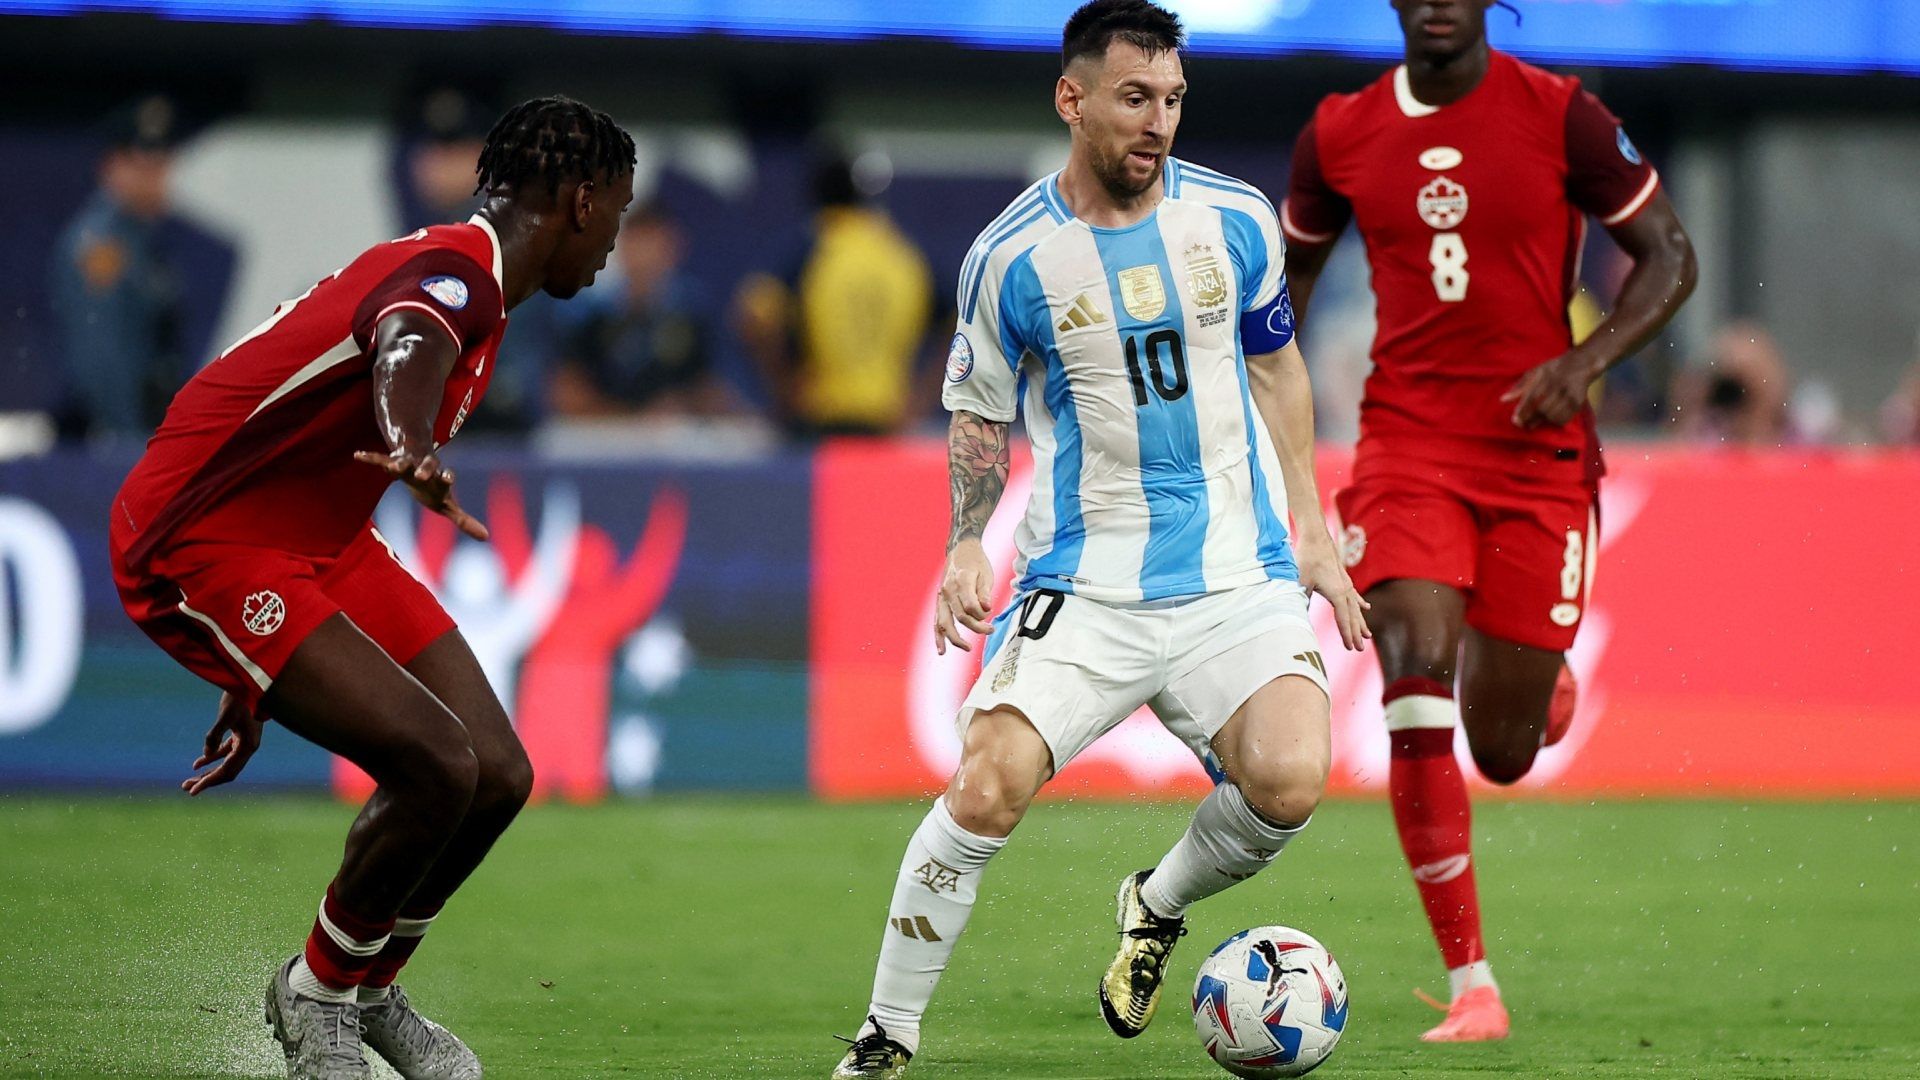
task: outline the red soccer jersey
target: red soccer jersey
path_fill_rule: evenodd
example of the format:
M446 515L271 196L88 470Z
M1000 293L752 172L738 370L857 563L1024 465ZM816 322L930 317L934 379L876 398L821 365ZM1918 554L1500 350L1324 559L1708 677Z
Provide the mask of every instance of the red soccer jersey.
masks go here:
M447 382L433 431L437 446L453 436L485 393L505 324L499 242L490 225L477 216L471 223L432 227L374 247L297 298L282 303L274 314L204 368L174 398L162 424L116 498L111 527L115 548L129 568L141 571L156 552L178 543L211 541L246 544L315 557L336 556L364 529L390 480L384 471L353 460L355 451L389 449L376 424L370 383L375 326L388 314L403 308L421 310L437 319L460 345L460 356Z
M1494 51L1485 79L1461 101L1438 108L1417 101L1402 66L1357 93L1328 96L1298 138L1282 222L1295 243L1330 243L1354 218L1366 245L1377 303L1377 330L1362 410L1362 441L1383 451L1550 480L1597 476L1601 466L1590 409L1561 427L1523 431L1512 424L1513 403L1498 400L1524 372L1572 347L1568 305L1575 290L1588 213L1610 226L1628 221L1649 202L1660 182L1607 109L1572 77L1556 75Z

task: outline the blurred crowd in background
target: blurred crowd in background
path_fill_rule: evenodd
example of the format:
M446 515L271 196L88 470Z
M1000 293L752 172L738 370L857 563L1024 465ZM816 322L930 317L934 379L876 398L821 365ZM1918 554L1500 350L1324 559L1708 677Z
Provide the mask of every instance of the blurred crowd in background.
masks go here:
M499 376L468 430L520 436L580 434L685 447L693 430L700 448L766 447L788 439L935 431L945 423L938 399L958 261L974 231L1031 176L982 183L956 206L935 186L902 192L887 153L810 137L783 147L789 214L783 226L755 222L744 249L720 259L706 232L737 217L698 185L678 180L670 148L644 176L608 267L594 286L570 304L537 297L513 312ZM30 327L9 343L39 375L36 388L0 395L0 412L57 440L144 441L177 388L224 345L220 335L269 315L271 303L245 312L235 273L274 232L238 237L175 200L177 161L193 147L197 122L167 96L149 93L116 108L89 134L98 151L90 192L59 228L46 262L44 305L18 304L13 320ZM1602 427L1613 435L1741 446L1879 442L1920 445L1920 339L1907 373L1877 410L1844 409L1817 356L1790 356L1766 324L1739 318L1690 337L1680 328L1610 374L1593 394ZM467 217L477 206L473 167L500 102L441 85L410 96L391 132L389 178L396 233ZM1351 440L1372 332L1372 312L1357 240L1348 240L1319 293L1303 341L1316 378L1321 434L1330 441ZM1597 322L1622 270L1604 236L1592 244L1572 317L1577 334ZM1279 201L1285 172L1251 176ZM248 197L270 203L275 187L260 183ZM309 208L287 204L276 212L293 219ZM289 279L283 296L305 287Z

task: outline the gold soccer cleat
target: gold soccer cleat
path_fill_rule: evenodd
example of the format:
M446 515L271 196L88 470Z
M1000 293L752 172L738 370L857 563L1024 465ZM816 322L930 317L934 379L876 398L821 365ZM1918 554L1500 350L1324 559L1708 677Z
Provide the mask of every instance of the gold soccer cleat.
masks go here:
M1102 1014L1111 1029L1122 1038L1134 1038L1144 1031L1155 1014L1165 974L1165 964L1177 940L1185 934L1184 920L1163 918L1150 911L1141 899L1141 888L1152 872L1146 869L1125 877L1119 889L1117 918L1121 940L1119 951L1107 970L1098 988Z

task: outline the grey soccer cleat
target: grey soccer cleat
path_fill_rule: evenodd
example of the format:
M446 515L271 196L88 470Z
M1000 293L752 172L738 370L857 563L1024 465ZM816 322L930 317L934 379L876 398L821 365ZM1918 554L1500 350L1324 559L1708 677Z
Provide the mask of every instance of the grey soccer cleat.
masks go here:
M1142 870L1122 880L1117 899L1120 949L1099 983L1098 994L1102 1014L1111 1029L1122 1038L1134 1038L1144 1031L1156 1012L1165 973L1165 964L1177 940L1186 933L1183 918L1163 918L1153 913L1141 898L1141 888L1152 871Z
M363 1052L359 1009L356 1003L328 1003L299 995L290 986L290 973L298 955L281 965L265 992L265 1018L285 1053L289 1080L370 1080L372 1074Z
M874 1018L869 1016L867 1021L874 1028L871 1033L851 1041L848 1050L832 1074L832 1080L903 1080L912 1054L904 1045L889 1037Z
M404 1080L481 1080L482 1068L477 1056L458 1038L439 1024L424 1017L414 1010L401 986L393 985L384 1003L362 1005L361 1013L366 1045L389 1063Z

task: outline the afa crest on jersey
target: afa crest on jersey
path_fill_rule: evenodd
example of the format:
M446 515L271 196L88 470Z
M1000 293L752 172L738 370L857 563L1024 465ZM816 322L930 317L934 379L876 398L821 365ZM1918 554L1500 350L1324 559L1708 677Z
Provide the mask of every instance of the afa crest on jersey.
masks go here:
M1228 298L1227 280L1220 263L1211 246L1202 243L1194 245L1185 251L1188 286L1197 307L1212 308L1225 304Z
M470 288L459 278L447 275L442 275L426 279L421 285L422 289L442 305L452 310L460 310L466 306L470 298Z

